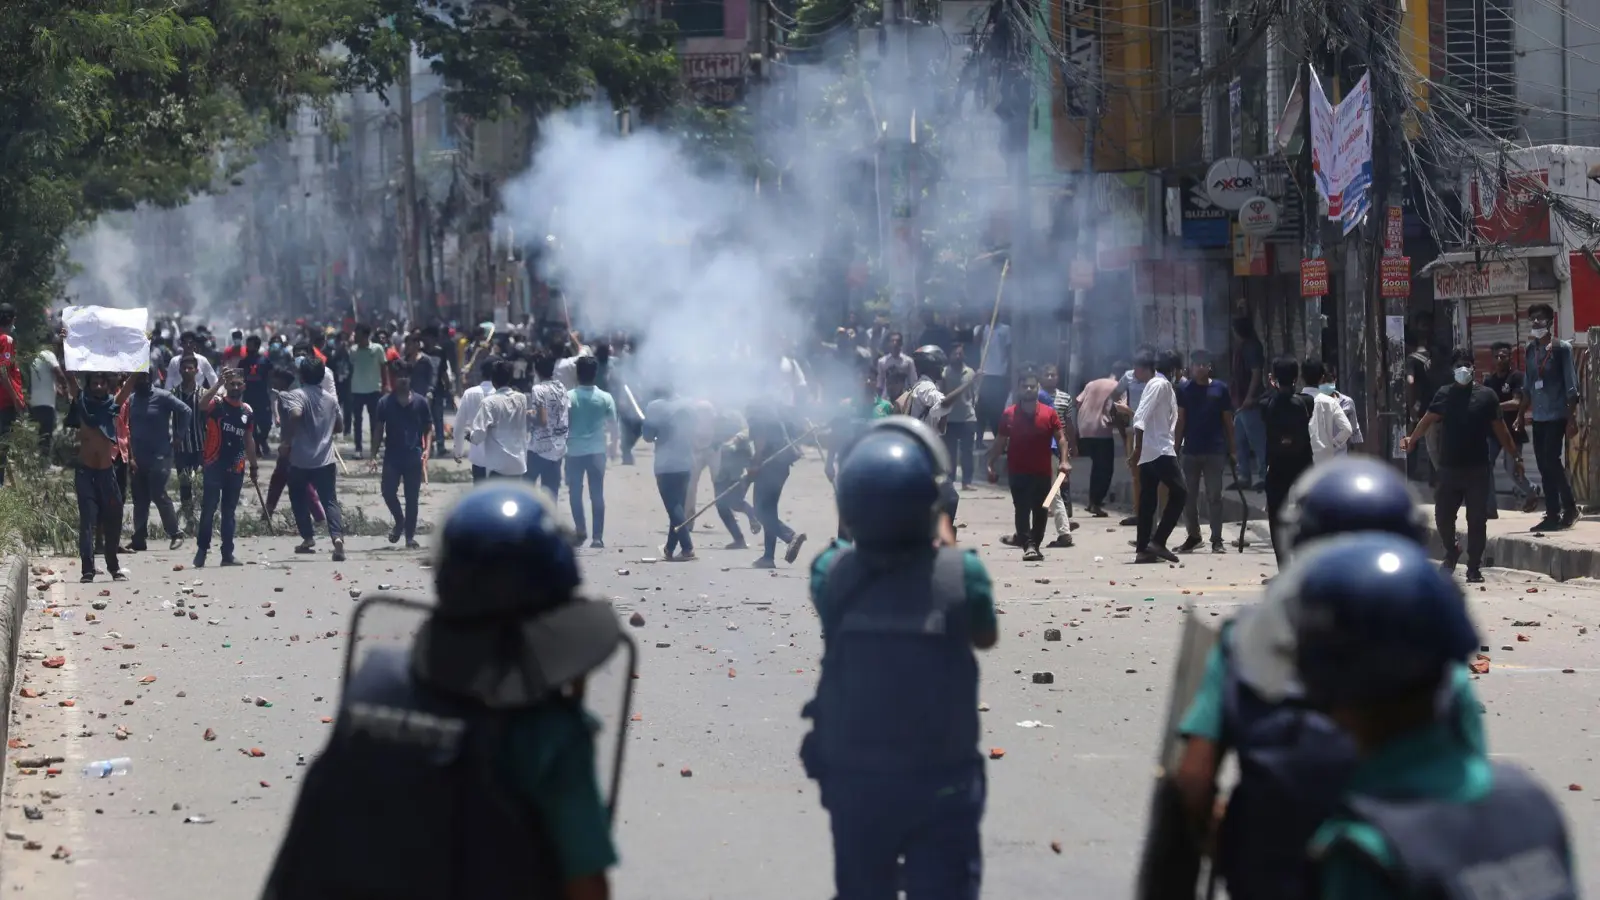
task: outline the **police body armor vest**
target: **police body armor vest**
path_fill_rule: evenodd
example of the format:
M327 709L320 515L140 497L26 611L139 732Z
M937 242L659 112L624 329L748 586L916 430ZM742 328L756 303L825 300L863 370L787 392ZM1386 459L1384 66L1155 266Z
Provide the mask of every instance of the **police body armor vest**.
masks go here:
M1227 654L1231 630L1222 635L1226 674L1223 713L1223 741L1237 753L1239 778L1231 794L1219 837L1219 869L1233 900L1298 900L1315 896L1315 869L1306 849L1317 828L1337 809L1346 783L1357 762L1356 748L1348 736L1325 716L1294 701L1270 703L1239 678L1236 666Z
M437 694L414 682L408 649L375 649L351 678L347 702L325 751L310 765L289 828L275 862L262 900L438 900L487 897L552 898L561 896L562 880L553 848L531 805L505 777L505 725L513 715Z
M825 645L817 694L805 713L815 720L810 751L821 768L901 773L943 769L979 760L978 673L967 606L964 550L930 547L928 552L888 560L851 548L840 549L827 573L824 604Z
M1394 865L1385 871L1400 896L1430 900L1576 900L1566 829L1558 807L1542 787L1517 766L1495 763L1491 790L1480 800L1468 804L1427 798L1390 801L1366 796L1348 797L1341 816L1372 825L1382 833L1394 855Z

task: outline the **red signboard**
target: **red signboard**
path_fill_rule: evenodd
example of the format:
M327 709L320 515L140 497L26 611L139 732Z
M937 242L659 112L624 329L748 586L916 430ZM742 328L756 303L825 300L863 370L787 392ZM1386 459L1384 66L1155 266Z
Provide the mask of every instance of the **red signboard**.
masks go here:
M1410 258L1402 256L1386 256L1381 260L1380 277L1380 296L1387 299L1400 299L1409 298L1411 285Z
M1403 251L1404 224L1404 214L1402 208L1398 206L1389 206L1384 239L1384 255L1390 257L1397 257L1402 255Z
M1303 297L1315 297L1326 296L1329 292L1329 284L1327 264L1326 259L1301 259L1301 284Z
M1475 229L1480 240L1486 243L1524 246L1548 244L1552 243L1549 205L1546 197L1548 193L1548 170L1541 169L1536 171L1507 173L1503 178L1496 172L1487 173L1472 182L1471 193Z

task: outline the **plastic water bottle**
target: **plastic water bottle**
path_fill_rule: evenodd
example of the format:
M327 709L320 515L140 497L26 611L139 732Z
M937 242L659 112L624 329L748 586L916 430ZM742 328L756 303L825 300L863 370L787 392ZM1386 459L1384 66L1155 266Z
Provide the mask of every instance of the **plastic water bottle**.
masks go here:
M83 768L84 777L95 778L103 778L126 775L131 769L131 758L118 758L98 761L90 763Z

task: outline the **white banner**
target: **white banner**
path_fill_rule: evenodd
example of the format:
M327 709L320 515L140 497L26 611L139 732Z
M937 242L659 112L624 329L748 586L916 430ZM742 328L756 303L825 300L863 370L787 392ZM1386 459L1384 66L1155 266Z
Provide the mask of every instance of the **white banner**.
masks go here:
M1310 126L1314 177L1319 192L1326 204L1329 218L1337 219L1339 215L1340 196L1332 181L1337 153L1337 146L1334 139L1335 125L1334 109L1324 90L1320 79L1313 70L1310 75L1308 90L1310 101Z
M1364 218L1370 207L1373 153L1372 140L1372 99L1369 74L1364 76L1336 108L1336 134L1338 142L1338 180L1341 197L1340 214L1344 234L1349 234Z
M147 308L121 309L93 306L66 307L61 316L66 329L64 368L69 371L104 372L133 372L148 371L150 364L150 348L148 336L148 312Z
M1317 75L1312 71L1309 90L1311 105L1311 134L1314 174L1319 192L1326 202L1328 219L1343 223L1343 231L1346 235L1361 222L1370 208L1370 191L1372 164L1372 100L1369 76L1364 76L1336 108L1331 104Z

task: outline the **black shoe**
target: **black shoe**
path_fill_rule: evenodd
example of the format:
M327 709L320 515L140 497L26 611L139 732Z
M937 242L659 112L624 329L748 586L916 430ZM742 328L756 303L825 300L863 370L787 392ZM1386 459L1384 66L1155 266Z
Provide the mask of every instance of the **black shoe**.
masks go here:
M1153 553L1147 550L1136 550L1135 555L1135 564L1153 564L1159 562L1160 558Z
M1088 511L1092 517L1101 518L1108 517L1109 513L1101 507L1097 506L1090 506Z
M126 573L119 570L112 573L112 580L118 582L123 582L127 581L129 577Z
M397 527L391 531L388 536L388 542L392 544L398 543L402 535L402 529Z
M332 562L343 562L346 558L344 550L344 543L342 539L335 539L333 542L333 549L331 555Z
M198 551L192 561L192 568L203 568L206 563L206 551Z
M1050 542L1047 546L1053 548L1070 548L1074 546L1074 540L1071 534L1067 534L1059 535Z
M793 564L799 556L801 549L807 539L807 535L802 532L793 536L788 543L787 549L785 555L785 561L790 564Z
M184 533L180 532L177 534L170 537L169 549L174 550L178 549L183 543L186 537Z
M144 552L148 550L148 546L146 542L140 541L133 542L125 548L127 552Z
M1561 517L1562 527L1570 527L1578 521L1579 517L1579 511L1575 508L1568 508L1563 513Z
M1548 515L1529 529L1535 532L1542 532L1560 530L1566 527L1559 516Z
M416 550L421 549L421 545L416 540L412 539L407 541L405 547L409 550Z
M1022 559L1026 562L1031 562L1042 561L1044 557L1041 550L1036 545L1025 550Z
M1121 520L1119 524L1126 527L1133 527L1138 525L1138 516L1130 516Z
M82 583L91 583L95 580L96 574L95 572L87 572L82 574L80 581Z
M220 563L221 566L226 567L236 567L241 566L244 564L233 557L223 557Z
M1481 572L1475 568L1468 568L1466 572L1465 579L1467 583L1484 583L1485 579Z
M725 545L722 549L727 550L743 550L748 549L747 543L743 540L735 540Z
M1160 559L1172 563L1177 563L1180 561L1178 556L1174 552L1163 545L1152 543L1147 549L1149 553L1153 554Z
M592 549L604 549L605 545L602 539L596 538L590 542L589 547ZM410 544L416 544L413 540Z
M574 548L582 546L587 541L588 537L586 531L579 531L573 536L572 545Z
M1184 542L1177 550L1178 553L1191 553L1203 545L1203 539L1197 534L1195 535L1189 535Z
M1459 542L1457 542L1446 552L1441 565L1441 570L1447 573L1453 572L1460 559L1462 552Z
M1227 551L1224 541L1219 539L1211 541L1211 549L1214 554L1225 554Z

